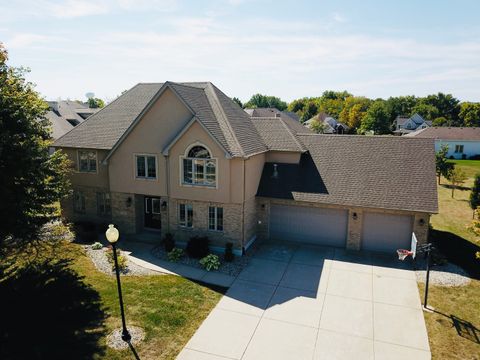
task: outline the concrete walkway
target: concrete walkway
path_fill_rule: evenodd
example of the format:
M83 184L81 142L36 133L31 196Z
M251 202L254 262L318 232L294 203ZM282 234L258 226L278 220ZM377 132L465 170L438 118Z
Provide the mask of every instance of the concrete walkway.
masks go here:
M256 255L234 282L226 294L206 319L176 359L187 360L256 359L262 360L301 359L430 359L429 345L414 272L397 260L394 253L390 259L370 254L352 253L337 249L318 247L267 244L260 248Z

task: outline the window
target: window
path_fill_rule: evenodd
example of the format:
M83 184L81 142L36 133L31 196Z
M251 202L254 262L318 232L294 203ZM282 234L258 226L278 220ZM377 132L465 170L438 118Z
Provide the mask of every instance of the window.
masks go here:
M219 231L223 231L223 208L219 207L209 207L209 220L208 222L209 230Z
M193 206L190 204L180 204L179 207L179 225L182 227L186 227L190 228L193 227Z
M140 155L136 155L136 177L139 178L152 179L156 179L156 156Z
M209 151L203 146L196 145L189 150L186 158L183 158L183 183L187 184L209 186L216 186L216 160L211 158Z
M111 213L111 209L110 194L108 193L99 192L98 194L97 192L97 211L98 215L103 216L110 215Z
M96 173L97 169L97 166L96 151L78 151L79 172Z
M73 199L74 211L78 213L85 213L85 196L83 192L79 191L74 191L73 195Z
M160 214L161 207L160 198L153 198L151 199L152 205L152 214Z
M455 145L455 153L463 153L464 149L464 145Z

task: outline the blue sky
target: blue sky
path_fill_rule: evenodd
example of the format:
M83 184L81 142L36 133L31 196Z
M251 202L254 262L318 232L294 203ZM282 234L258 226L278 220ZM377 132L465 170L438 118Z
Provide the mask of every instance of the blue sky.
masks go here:
M339 1L210 0L200 1L164 0L24 0L4 1L0 3L0 41L4 42L10 54L10 64L28 66L32 72L27 78L37 84L37 88L47 99L84 99L87 92L94 92L96 96L110 100L138 82L189 81L211 81L229 95L245 100L257 92L278 96L288 101L305 96L319 96L325 89L345 90L372 98L411 94L421 96L439 91L451 93L462 100L480 101L480 1L427 0Z

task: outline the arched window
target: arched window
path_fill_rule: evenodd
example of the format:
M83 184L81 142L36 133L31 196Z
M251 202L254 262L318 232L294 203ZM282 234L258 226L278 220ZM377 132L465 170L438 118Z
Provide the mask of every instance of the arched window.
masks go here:
M216 186L216 160L211 158L211 155L208 149L200 145L194 145L187 151L186 155L183 159L183 183L191 185Z

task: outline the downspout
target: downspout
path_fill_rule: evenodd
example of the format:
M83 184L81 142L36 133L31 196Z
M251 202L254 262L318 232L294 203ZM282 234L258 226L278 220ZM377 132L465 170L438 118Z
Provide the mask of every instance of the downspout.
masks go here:
M165 156L166 162L165 160L166 168L166 172L165 170L166 176L166 180L167 200L167 209L166 213L167 219L167 232L170 232L170 215L169 217L171 201L170 192L170 185L169 166L169 156L167 155Z
M243 199L242 204L242 255L245 255L245 250L246 252L245 245L245 212L244 214L245 208L245 195L246 187L245 182L246 178L245 173L245 159L243 159L243 190L242 195Z

